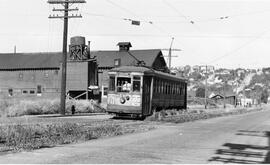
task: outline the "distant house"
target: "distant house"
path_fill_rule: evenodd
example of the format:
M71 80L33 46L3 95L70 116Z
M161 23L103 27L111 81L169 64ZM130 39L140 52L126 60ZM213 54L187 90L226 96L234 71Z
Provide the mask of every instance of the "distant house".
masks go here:
M192 67L193 72L199 72L200 70L200 66L198 65L196 65Z
M243 75L246 71L243 69L237 69L236 72L238 77L242 76L241 75L242 73Z
M191 66L189 65L187 65L183 67L183 69L186 73L190 72L191 68Z
M237 101L237 98L235 94L234 93L226 92L224 93L226 94L219 94L221 93L214 94L216 93L211 93L209 96L209 98L215 101L215 103L220 104L224 104L224 102L227 104L236 105Z
M200 72L205 73L206 73L206 69L209 74L210 73L213 73L215 69L214 66L211 66L207 65L207 69L206 66L200 66L199 69L200 67Z
M217 75L229 75L230 73L230 71L226 69L221 69L223 70L219 70L214 73Z

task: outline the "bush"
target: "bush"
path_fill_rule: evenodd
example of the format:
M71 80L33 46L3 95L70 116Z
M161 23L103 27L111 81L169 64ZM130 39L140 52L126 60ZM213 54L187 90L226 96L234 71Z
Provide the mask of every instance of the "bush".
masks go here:
M156 112L158 113L154 116L150 116L148 119L148 120L153 121L161 121L177 123L181 123L193 121L198 120L207 119L216 117L220 117L224 116L233 115L242 114L250 112L257 111L261 110L261 108L253 109L250 110L246 109L234 109L230 111L208 111L208 112L193 110L186 112L182 111L182 113L174 113L177 115L162 115L168 113L172 114L171 110L170 110L167 112L164 110L160 112ZM159 113L161 114L158 114Z

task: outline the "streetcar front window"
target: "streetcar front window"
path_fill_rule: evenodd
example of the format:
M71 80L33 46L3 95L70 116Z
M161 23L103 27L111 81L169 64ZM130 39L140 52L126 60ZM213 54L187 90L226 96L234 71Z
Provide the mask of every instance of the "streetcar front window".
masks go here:
M134 76L133 79L133 92L140 92L141 86L141 77L137 76Z
M117 80L117 92L130 92L131 90L131 78L125 77L118 77Z
M115 91L115 77L114 76L110 76L109 83L109 91Z

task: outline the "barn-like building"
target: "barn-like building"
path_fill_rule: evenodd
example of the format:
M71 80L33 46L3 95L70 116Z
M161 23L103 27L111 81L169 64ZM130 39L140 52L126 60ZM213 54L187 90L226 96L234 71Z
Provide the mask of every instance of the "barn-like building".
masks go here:
M59 96L60 88L61 75L60 71L61 53L17 53L15 54L0 54L0 98L11 97L30 97L35 96L50 97L54 97Z
M0 54L0 98L11 97L60 97L61 73L61 65L62 53L58 52L52 52L50 53L4 53ZM106 95L108 87L108 70L117 67L125 65L145 65L161 71L167 72L169 71L161 50L157 49L137 50L130 50L131 44L128 42L118 42L119 50L105 51L91 51L88 59L79 60L68 58L67 71L67 92L73 92L73 94L80 91L85 90L91 85L98 85L103 97L106 98ZM95 59L98 66L98 73L94 71L93 64L89 65L90 59ZM94 75L95 79L88 79ZM69 56L71 58L71 52Z

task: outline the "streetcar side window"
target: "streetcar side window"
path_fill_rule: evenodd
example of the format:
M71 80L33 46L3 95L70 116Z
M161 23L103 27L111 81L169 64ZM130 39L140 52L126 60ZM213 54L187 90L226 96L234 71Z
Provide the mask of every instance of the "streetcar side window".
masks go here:
M115 91L115 77L114 76L110 76L109 83L109 90L111 91Z
M133 79L133 92L140 92L141 86L141 77L137 76L134 76Z
M117 92L130 92L131 90L131 78L125 77L118 77L117 80Z

